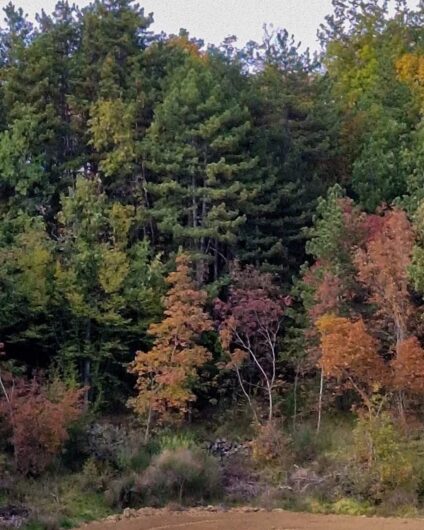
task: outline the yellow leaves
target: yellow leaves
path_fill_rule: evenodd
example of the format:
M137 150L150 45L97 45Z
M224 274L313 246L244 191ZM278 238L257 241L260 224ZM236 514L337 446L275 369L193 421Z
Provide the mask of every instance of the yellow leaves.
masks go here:
M411 82L421 85L424 84L424 55L415 54L411 53L408 53L399 58L396 64L396 67L399 78L404 81Z
M133 104L129 104L125 102L120 98L103 99L93 105L90 112L91 117L88 123L92 137L91 144L100 152L104 151L106 152L100 164L101 169L108 175L111 175L134 160L136 156L134 135L135 123L135 109Z
M15 264L20 271L20 288L32 305L36 308L44 306L47 302L49 297L49 276L50 270L53 260L52 254L47 241L47 237L44 231L34 228L32 228L19 235L17 239L17 247L14 253Z
M129 231L134 221L134 207L116 202L114 202L110 212L110 222L113 232L113 236L116 243L119 244L126 245Z
M330 75L335 80L334 87L337 95L342 98L348 107L353 108L363 94L371 91L377 84L380 81L378 72L379 62L377 48L370 38L365 35L355 45L348 48L338 41L331 42L328 47L327 60L327 65Z
M101 263L99 269L99 282L105 293L109 294L118 292L122 286L129 272L129 264L127 256L124 252L115 249L111 249L104 245L101 250Z
M396 68L399 79L409 85L410 87L418 96L422 105L424 105L424 55L416 53L408 53L400 57L396 63Z

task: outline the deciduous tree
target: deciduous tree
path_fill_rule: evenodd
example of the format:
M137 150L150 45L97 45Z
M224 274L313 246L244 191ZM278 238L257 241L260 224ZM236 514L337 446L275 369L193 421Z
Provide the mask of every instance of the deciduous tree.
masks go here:
M281 294L278 288L274 283L272 275L268 273L261 273L253 267L249 266L243 269L236 265L235 269L232 274L232 282L227 301L217 300L214 305L220 320L219 329L221 344L229 359L227 367L235 371L242 391L257 419L259 419L252 401L252 392L255 388L259 389L259 394L264 393L267 401L267 420L271 421L274 416L274 395L279 379L277 367L279 358L278 343L281 326L286 307L291 304L291 299ZM246 377L246 370L252 377Z
M136 388L137 394L129 403L138 414L147 416L146 438L148 435L152 418L164 422L183 417L191 403L197 399L193 391L193 385L198 377L198 371L212 355L201 343L202 334L213 329L213 324L204 308L207 297L206 292L198 289L191 276L192 272L190 258L185 254L179 254L176 259L176 271L169 274L167 278L169 289L164 300L164 317L161 322L150 325L148 332L154 340L153 347L148 351L138 351L129 371L137 376Z
M336 378L340 384L353 388L358 394L371 415L373 410L372 401L373 394L379 391L388 381L388 372L382 358L378 353L379 344L368 332L362 319L354 321L328 314L321 317L317 322L317 327L320 333L322 354L320 362L325 376Z

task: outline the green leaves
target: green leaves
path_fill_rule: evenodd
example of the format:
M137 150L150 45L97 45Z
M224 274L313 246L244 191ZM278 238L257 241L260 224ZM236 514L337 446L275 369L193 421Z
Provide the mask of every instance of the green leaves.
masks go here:
M62 300L68 303L60 308L64 337L63 351L67 351L66 358L80 361L88 357L92 361L91 366L94 371L92 385L98 394L102 389L102 373L106 364L122 362L122 350L130 356L130 350L124 346L141 338L132 334L134 330L142 334L149 319L155 317L158 306L161 293L160 281L162 271L157 260L152 260L149 247L141 243L130 244L138 221L133 207L110 202L101 190L100 183L79 178L76 182L75 188L62 198L63 209L59 215L61 239L61 252L58 256L56 269L57 303L62 305ZM154 284L157 290L150 291ZM71 344L78 344L76 349Z
M181 244L201 261L215 255L216 262L218 253L228 256L237 243L237 228L246 220L240 211L241 200L246 197L245 184L248 175L256 166L257 160L242 150L252 129L248 110L242 107L221 80L212 63L205 59L190 56L171 78L163 102L157 107L154 119L143 143L143 148L152 183L149 187L154 203L151 212L162 232L171 236L174 250Z

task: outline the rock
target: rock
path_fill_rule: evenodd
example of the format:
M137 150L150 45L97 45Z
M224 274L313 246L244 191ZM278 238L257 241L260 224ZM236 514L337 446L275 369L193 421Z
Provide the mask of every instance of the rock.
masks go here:
M110 515L104 520L107 522L117 522L121 519L120 515Z
M150 508L141 508L136 512L137 514L137 516L143 516L147 517L155 515L155 510Z
M138 514L136 510L128 508L125 508L122 515L123 515L123 517L127 519L129 518L133 518L137 516Z
M225 438L222 438L210 443L206 447L207 451L214 456L219 458L222 462L224 459L229 457L238 453L248 454L250 450L250 444L246 443L239 443L226 440Z

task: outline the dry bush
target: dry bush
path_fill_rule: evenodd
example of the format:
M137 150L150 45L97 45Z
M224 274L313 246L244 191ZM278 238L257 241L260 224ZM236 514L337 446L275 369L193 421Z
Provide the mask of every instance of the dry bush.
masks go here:
M293 458L290 438L285 434L281 428L273 422L268 422L268 423L260 427L258 434L253 443L253 458L258 464L265 465L278 465L281 467L287 468L291 463Z
M137 477L135 473L130 472L110 482L104 494L104 498L107 505L113 508L122 508L135 505L140 501L140 497L135 486L137 481Z
M57 380L50 384L45 384L38 378L28 380L23 378L15 379L10 377L3 380L4 386L3 397L0 401L0 414L9 428L10 440L14 450L16 469L24 474L38 474L44 471L53 461L60 452L68 438L68 427L82 414L83 406L82 400L84 389L67 388L63 383Z
M146 495L148 499L162 502L175 500L180 503L217 498L220 491L221 479L219 467L213 458L196 449L180 448L173 450L164 450L161 454L154 458L151 464L142 475L137 488Z

